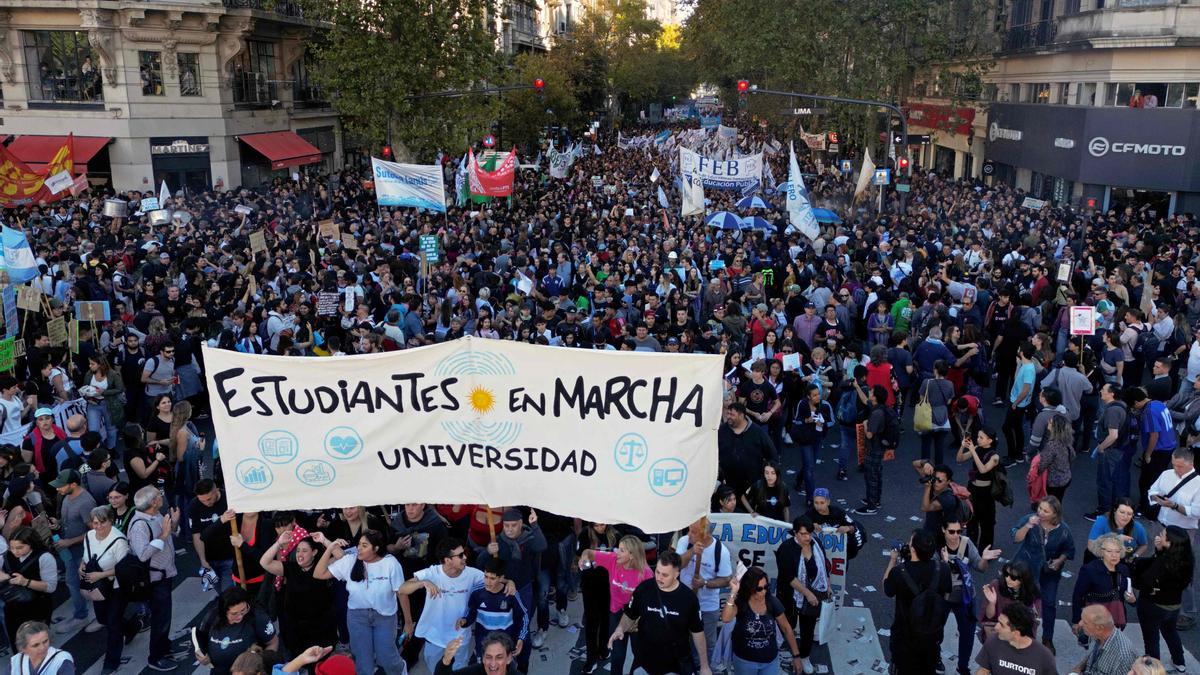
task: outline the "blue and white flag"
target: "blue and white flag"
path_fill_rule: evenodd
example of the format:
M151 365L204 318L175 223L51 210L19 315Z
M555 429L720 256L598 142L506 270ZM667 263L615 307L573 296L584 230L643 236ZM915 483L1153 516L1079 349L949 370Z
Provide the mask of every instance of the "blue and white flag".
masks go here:
M378 204L382 206L395 206L414 207L441 213L446 213L444 184L440 165L418 165L394 163L372 157L372 167Z
M667 196L664 191L661 185L657 189L657 193L658 201L662 208L666 209L669 208L669 204Z
M820 229L812 209L794 151L794 145L790 145L789 180L788 184L787 205L790 223L787 232L799 231L811 240L815 240L820 235Z
M38 277L39 273L36 259L23 232L11 228L5 225L2 229L3 257L4 267L8 270L10 284L22 284Z
M681 217L686 217L692 215L703 215L705 211L705 199L702 179L699 175L684 174L682 178L683 182L681 212Z
M468 196L468 190L467 186L468 178L468 155L466 152L460 161L457 169L455 179L456 205L461 207L466 203ZM539 154L537 163L540 163L540 154Z

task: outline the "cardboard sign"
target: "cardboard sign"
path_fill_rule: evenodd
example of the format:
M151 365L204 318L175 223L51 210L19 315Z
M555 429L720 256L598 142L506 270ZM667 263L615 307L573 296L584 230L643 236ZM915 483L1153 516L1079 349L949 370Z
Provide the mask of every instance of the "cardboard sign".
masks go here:
M249 233L249 242L252 253L267 252L267 246L264 232L260 230Z
M317 305L317 316L336 316L340 297L340 294L336 292L322 292L318 294Z
M79 321L71 321L67 324L68 328L68 346L71 353L75 354L79 354L79 344L80 340L79 331Z
M75 315L79 321L90 322L103 322L110 321L110 307L108 301L79 301L74 303Z
M321 221L318 224L318 232L321 237L326 237L336 239L340 237L340 227L331 219L327 220Z
M1070 309L1070 331L1071 335L1085 335L1090 336L1095 334L1096 322L1096 308L1092 306L1072 306Z
M60 316L52 319L47 322L47 334L52 346L62 346L67 343L68 337L66 323L64 318Z
M591 177L591 181L594 188L600 188L603 184L603 177L596 175Z
M1061 262L1057 268L1056 281L1065 283L1070 281L1071 273L1072 271L1070 262Z
M793 352L793 353L782 354L782 363L785 371L799 371L801 367L801 355L798 353Z
M359 248L356 238L351 233L341 233L341 240L344 248L351 250L358 250Z
M14 358L19 358L24 357L26 353L25 340L22 338L18 338L14 340L14 348L13 352Z
M29 311L41 313L41 299L42 293L37 289L31 286L25 285L16 286L17 299L17 307Z

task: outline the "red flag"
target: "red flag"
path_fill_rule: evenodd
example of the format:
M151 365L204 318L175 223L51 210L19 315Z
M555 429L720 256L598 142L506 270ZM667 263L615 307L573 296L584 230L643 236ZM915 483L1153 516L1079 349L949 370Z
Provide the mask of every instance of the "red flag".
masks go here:
M514 148L494 171L484 171L478 164L473 152L469 150L468 171L470 187L470 193L474 195L492 197L507 197L512 195L517 160Z
M31 170L27 165L9 152L4 146L0 145L0 207L8 208L36 203L42 199L41 193L49 193L43 189L44 183L44 176Z

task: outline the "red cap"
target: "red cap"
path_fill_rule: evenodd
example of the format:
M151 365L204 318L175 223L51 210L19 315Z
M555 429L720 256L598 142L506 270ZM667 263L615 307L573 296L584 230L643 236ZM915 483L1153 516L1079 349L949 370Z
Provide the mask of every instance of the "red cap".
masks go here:
M316 666L316 675L355 675L356 670L354 661L345 655L336 654L331 656Z

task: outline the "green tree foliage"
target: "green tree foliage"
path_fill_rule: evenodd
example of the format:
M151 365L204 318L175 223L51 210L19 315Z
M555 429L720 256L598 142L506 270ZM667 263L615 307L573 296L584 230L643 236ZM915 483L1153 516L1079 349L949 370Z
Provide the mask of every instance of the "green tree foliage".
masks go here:
M494 37L487 29L488 17L496 14L492 0L442 0L421 3L410 0L301 0L307 17L326 23L330 28L317 36L311 47L314 57L314 78L327 93L351 135L361 138L384 140L390 128L392 141L406 145L419 159L430 159L438 148L459 148L486 132L499 109L495 97L433 98L408 98L413 95L455 89L475 89L495 80L498 71Z
M577 129L585 125L586 117L581 110L576 88L562 54L552 51L548 53L518 55L509 74L508 83L529 85L538 77L545 81L544 93L539 97L533 90L522 90L503 94L503 142L506 147L517 146L525 151L535 153L542 129L551 125L564 125L572 129Z
M991 64L989 0L809 0L783 3L760 0L691 0L692 12L683 29L683 53L696 68L701 80L720 86L727 101L733 99L736 80L747 79L763 88L894 102L904 102L917 78L933 80L947 77L950 70L975 81ZM866 108L833 105L824 126L840 129L852 138L876 140L877 113ZM800 102L752 96L750 112L782 121L777 113Z

